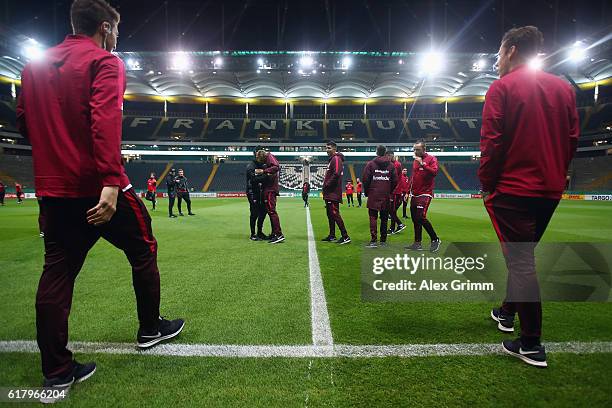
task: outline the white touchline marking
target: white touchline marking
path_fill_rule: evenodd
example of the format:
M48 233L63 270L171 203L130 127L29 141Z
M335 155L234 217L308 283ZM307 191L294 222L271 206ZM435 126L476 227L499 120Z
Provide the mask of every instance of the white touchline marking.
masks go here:
M462 356L478 356L502 354L501 343L435 344L373 345L342 345L338 344L326 346L308 345L225 345L168 343L145 350L139 350L134 343L74 342L70 342L69 347L73 352L81 353L123 354L188 357L268 358L278 357L301 358L330 358L337 357L360 358L395 357ZM612 353L612 342L553 342L544 344L548 353L590 354L588 353ZM39 353L36 341L24 340L14 341L0 341L0 353L16 352L29 353Z
M325 294L313 230L311 220L310 210L307 206L306 213L309 261L310 283L312 340L315 346L329 346L333 345L333 339L330 324Z

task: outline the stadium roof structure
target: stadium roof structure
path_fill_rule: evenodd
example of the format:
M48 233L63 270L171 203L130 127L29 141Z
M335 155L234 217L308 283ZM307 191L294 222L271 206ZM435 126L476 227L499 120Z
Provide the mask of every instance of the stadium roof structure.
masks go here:
M235 103L253 102L322 101L360 101L377 102L437 98L451 102L482 98L497 76L493 69L495 54L446 54L436 75L428 75L421 62L425 54L400 52L353 52L208 51L172 53L152 52L117 52L126 64L128 82L125 99L198 103L209 101L225 100ZM577 65L563 62L547 63L546 69L560 75L580 88L594 87L596 83L612 83L612 62L610 58L590 58ZM0 79L18 83L25 61L22 57L1 56L0 61ZM309 60L303 63L305 55Z

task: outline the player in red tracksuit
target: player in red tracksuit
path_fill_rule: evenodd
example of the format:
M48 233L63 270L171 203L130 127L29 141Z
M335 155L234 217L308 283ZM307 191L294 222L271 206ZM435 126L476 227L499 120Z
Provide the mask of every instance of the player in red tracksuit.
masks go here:
M302 198L304 202L304 208L309 207L308 198L309 200L310 187L310 183L307 181L306 180L303 184L302 189Z
M325 202L329 228L329 235L322 241L329 242L336 242L341 245L350 243L351 241L346 229L342 218L340 214L339 205L342 201L343 171L343 165L344 157L341 153L337 152L337 146L335 142L331 141L326 144L326 150L329 158L329 162L327 168L324 179L323 188L323 198ZM341 234L341 238L336 241L335 230L337 224Z
M350 207L352 203L353 207L354 207L354 202L353 191L354 189L352 181L349 180L346 185L345 188L347 200L347 206Z
M537 56L543 40L541 32L534 26L511 29L504 35L498 55L499 79L492 83L485 97L480 145L481 155L479 173L485 206L501 243L509 273L506 298L500 307L492 310L491 315L502 332L514 332L514 316L518 313L521 331L520 339L503 341L503 350L529 364L542 367L547 366L545 350L540 341L542 325L542 308L536 271L534 251L556 209L565 187L568 167L575 153L580 130L574 89L560 77L527 67L527 61Z
M4 203L5 194L6 192L6 188L4 184L0 181L0 205L2 206L6 205Z
M410 180L408 176L408 168L403 168L400 182L401 184L400 190L402 197L402 216L404 219L408 218L406 210L407 210L407 205L409 200Z
M23 194L23 189L22 185L16 182L15 181L15 186L17 202L18 204L22 204L23 200L24 192Z
M256 157L257 161L265 165L265 169L255 169L255 175L266 174L267 176L263 187L264 201L271 224L272 232L269 243L276 244L284 241L285 238L282 232L279 215L276 210L277 197L279 194L279 179L280 165L277 159L272 153L268 152L262 147L256 147Z
M441 242L429 220L426 217L428 208L433 197L434 180L438 171L438 163L436 158L426 153L426 146L424 142L417 142L414 146L414 160L412 169L412 173L410 193L411 197L410 210L414 228L414 243L406 248L412 250L422 250L422 230L424 227L431 240L430 251L435 253L439 250Z
M75 35L68 35L62 43L47 50L43 57L26 65L21 76L21 88L16 111L17 126L22 134L31 142L36 192L46 219L44 235L45 262L36 297L36 327L45 387L66 387L89 378L95 371L95 363L80 364L74 360L71 352L67 349L69 316L75 280L89 251L101 237L124 251L132 267L132 277L140 326L137 335L137 347L147 348L177 335L185 325L182 319L171 321L161 318L159 313L160 293L159 273L157 265L157 243L151 231L151 220L145 206L135 193L124 171L121 154L122 106L126 80L123 62L110 52L115 48L118 34L119 14L103 0L75 0L71 7L71 21ZM118 316L106 316L112 320Z
M156 208L156 197L157 181L154 173L150 173L150 177L147 181L147 192L145 197L147 200L152 202L152 209L155 210Z
M385 146L381 145L377 147L377 157L373 160L367 163L363 171L362 178L364 184L369 216L371 240L367 247L374 248L378 246L385 246L387 237L387 226L389 207L389 202L391 194L397 185L396 172L393 164L385 154L386 150ZM377 221L380 214L380 244L377 243Z
M400 232L406 228L397 215L397 211L402 202L401 182L402 167L401 162L394 155L394 151L388 151L387 156L393 165L396 173L395 178L397 181L395 189L391 193L389 205L390 205L389 212L389 216L391 220L391 224L389 234L395 234Z
M358 207L361 207L362 205L362 201L363 185L360 179L358 177L356 180L356 191L358 203Z

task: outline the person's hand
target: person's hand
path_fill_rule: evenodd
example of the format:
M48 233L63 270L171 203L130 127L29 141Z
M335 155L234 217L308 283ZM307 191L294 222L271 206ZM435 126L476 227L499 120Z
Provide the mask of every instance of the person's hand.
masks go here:
M258 175L262 174L265 171L262 169L255 169L255 174Z
M415 158L415 162L416 160L421 166L423 163L423 159L419 156L415 156L414 160Z
M119 188L118 186L105 186L102 190L99 202L96 206L87 211L87 222L96 226L104 224L110 221L116 211L117 200Z

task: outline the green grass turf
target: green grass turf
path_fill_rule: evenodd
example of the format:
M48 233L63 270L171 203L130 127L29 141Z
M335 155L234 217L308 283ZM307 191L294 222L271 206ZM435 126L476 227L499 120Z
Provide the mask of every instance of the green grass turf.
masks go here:
M83 360L92 359L98 363L99 371L86 382L75 386L68 400L59 405L63 407L163 407L174 406L223 407L237 406L248 407L386 407L409 406L427 407L482 406L509 407L523 406L544 407L609 407L612 403L609 385L609 368L612 363L612 354L595 354L585 355L553 354L548 361L555 367L543 370L524 365L507 356L347 359L241 359L98 355L82 355ZM39 383L37 354L2 354L0 362L0 384L21 387ZM23 404L22 406L40 406L40 404Z
M371 406L579 406L611 406L609 380L612 354L573 355L551 354L549 370L537 370L505 356L345 359L251 359L198 358L100 355L78 355L79 360L96 359L100 371L88 382L78 386L65 406ZM278 206L287 242L276 246L248 241L247 201L239 199L215 200L194 200L195 217L167 219L164 200L160 200L158 212L152 213L155 233L160 245L159 260L162 283L162 312L171 317L182 316L189 321L178 342L228 344L307 344L311 342L307 244L305 216L299 199L281 199ZM372 344L499 342L505 337L495 330L487 315L491 304L396 303L392 304L362 303L359 291L361 250L369 238L366 208L341 208L354 243L341 247L317 242L335 343ZM133 342L137 323L129 267L122 253L101 240L92 250L77 281L70 326L71 340ZM34 339L34 297L42 263L43 246L36 227L37 203L28 200L22 207L12 202L0 209L0 314L5 317L0 328L0 339ZM545 303L544 308L544 341L611 341L610 304ZM562 202L543 240L548 241L611 241L612 204L597 202ZM434 200L428 215L444 241L496 241L493 230L479 200ZM0 353L0 386L34 386L40 384L39 356L35 354ZM311 200L311 214L317 240L328 233L322 200ZM409 228L391 242L409 242Z
M493 304L465 303L365 303L361 301L360 288L360 263L364 249L364 244L369 242L369 221L366 208L348 208L342 205L341 212L353 243L339 247L332 243L317 242L320 262L324 280L333 336L336 343L369 344L499 342L500 334L493 329L494 325L488 314ZM543 336L545 341L598 340L612 340L612 327L609 316L612 311L612 305L608 303L549 303L544 304ZM542 240L550 242L564 242L568 241L591 242L612 241L612 204L604 202L580 202L562 201ZM495 242L497 239L481 200L439 199L433 201L428 212L428 216L442 240L449 242ZM321 239L329 233L323 203L315 199L310 205L316 238ZM389 238L389 243L412 243L413 234L411 223L405 231ZM424 240L428 239L424 230Z

